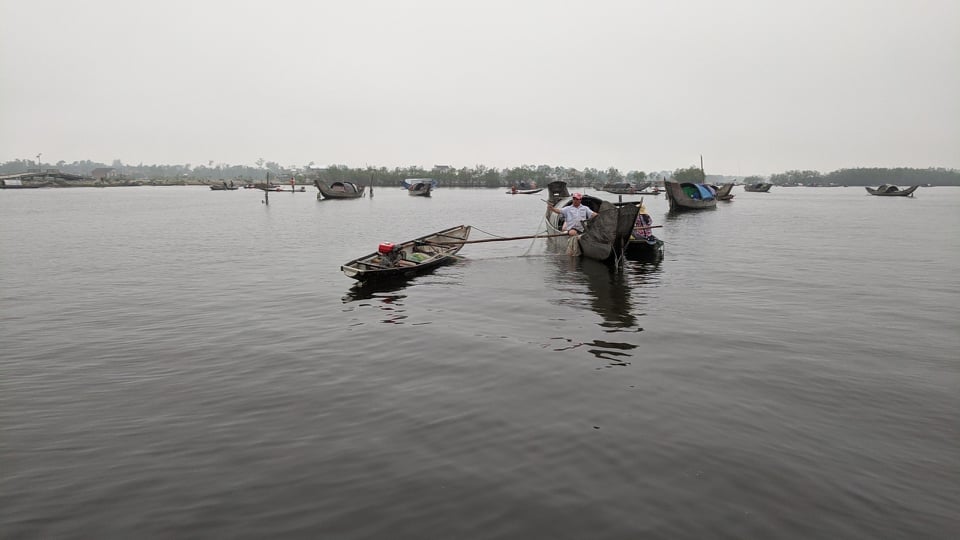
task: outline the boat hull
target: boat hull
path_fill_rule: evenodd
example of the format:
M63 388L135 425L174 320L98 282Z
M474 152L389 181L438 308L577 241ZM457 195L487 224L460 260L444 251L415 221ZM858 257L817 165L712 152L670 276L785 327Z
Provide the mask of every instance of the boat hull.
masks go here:
M427 197L431 197L432 185L425 183L421 184L415 184L407 189L408 195L412 196Z
M319 190L318 200L320 195L325 199L354 199L362 197L365 192L365 186L361 186L350 182L335 182L329 185L323 182L315 181L314 184Z
M671 211L702 210L715 208L717 203L715 196L708 199L697 199L689 196L683 189L684 185L695 186L695 184L683 184L672 181L665 181L665 190L669 205Z
M732 200L735 196L731 193L734 186L734 183L726 183L719 186L715 186L716 191L716 199L720 201L727 201Z
M630 239L624 252L624 256L629 260L644 262L658 262L663 259L664 251L664 241L655 238L649 239L639 238L641 239Z
M897 197L905 197L912 196L913 192L920 186L918 185L912 186L906 189L901 190L895 186L889 186L885 185L878 188L865 187L865 188L869 194L878 196Z

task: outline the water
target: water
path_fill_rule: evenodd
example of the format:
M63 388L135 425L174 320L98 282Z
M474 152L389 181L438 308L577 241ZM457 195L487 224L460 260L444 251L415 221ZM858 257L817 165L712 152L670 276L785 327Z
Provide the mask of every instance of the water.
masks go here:
M465 245L461 261L396 287L357 290L338 265L373 250L380 241L399 242L464 222L476 227L472 239L533 234L541 228L545 205L537 195L506 196L503 189L438 189L432 199L410 197L398 189L377 188L373 199L317 202L313 193L273 193L267 206L260 191L213 192L199 187L106 188L0 191L0 530L5 538L773 538L949 538L960 529L960 429L960 331L960 188L921 188L914 199L870 197L862 188L774 188L769 194L741 192L714 211L671 216L663 197L645 199L667 248L660 265L626 264L621 272L552 253L539 239Z

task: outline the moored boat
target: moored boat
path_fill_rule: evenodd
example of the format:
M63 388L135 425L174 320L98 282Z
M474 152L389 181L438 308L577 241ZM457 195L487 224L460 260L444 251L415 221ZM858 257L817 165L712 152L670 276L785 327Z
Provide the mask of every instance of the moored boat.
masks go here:
M226 190L237 190L239 186L235 186L233 182L228 183L224 181L222 184L212 184L209 186L211 190L217 191Z
M667 180L664 181L667 198L669 202L670 210L674 211L689 210L697 210L715 208L717 201L715 192L705 184L683 182L683 183Z
M535 194L541 192L544 188L531 189L527 190L521 190L513 188L505 193L514 195L519 194Z
M884 184L877 188L865 187L865 188L869 194L879 196L898 196L903 197L912 196L913 192L920 186L918 184L902 190L894 185Z
M413 178L411 179L406 179L401 182L402 187L407 190L408 194L412 196L419 196L430 197L432 190L438 186L437 180L428 178Z
M399 244L381 243L377 251L341 265L341 271L349 277L363 282L412 277L453 261L470 234L471 225L459 225Z
M608 183L603 185L600 190L615 194L637 194L650 187L652 183L650 182L644 182L637 185L626 182L619 182L615 183Z
M334 182L329 185L318 180L314 180L315 185L319 191L318 198L329 199L353 199L362 197L365 192L365 186L361 186L350 182Z
M718 201L728 201L733 199L734 195L732 194L732 190L734 186L734 183L726 183L719 186L712 186L716 192L715 196Z
M769 192L770 188L772 187L772 183L766 183L762 182L760 183L744 184L744 190L747 192Z

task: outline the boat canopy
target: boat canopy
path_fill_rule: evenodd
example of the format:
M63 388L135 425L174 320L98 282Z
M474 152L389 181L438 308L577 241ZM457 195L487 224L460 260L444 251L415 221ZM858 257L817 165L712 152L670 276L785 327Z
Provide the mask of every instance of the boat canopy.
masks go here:
M681 187L685 194L692 199L699 200L711 200L715 198L715 191L706 185L702 184L683 183Z

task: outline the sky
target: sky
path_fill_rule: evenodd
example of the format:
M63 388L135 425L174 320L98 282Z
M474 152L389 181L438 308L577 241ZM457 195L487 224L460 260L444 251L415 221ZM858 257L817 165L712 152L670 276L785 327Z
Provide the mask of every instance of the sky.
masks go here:
M960 0L676 0L666 1L463 0L262 0L0 0L0 161L40 158L44 164L82 160L136 164L253 164L260 158L287 166L343 164L352 167L514 167L525 165L655 171L698 165L702 154L707 174L760 175L795 169L832 170L855 167L960 167Z

